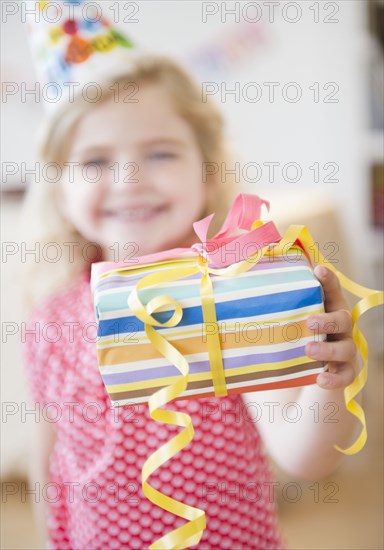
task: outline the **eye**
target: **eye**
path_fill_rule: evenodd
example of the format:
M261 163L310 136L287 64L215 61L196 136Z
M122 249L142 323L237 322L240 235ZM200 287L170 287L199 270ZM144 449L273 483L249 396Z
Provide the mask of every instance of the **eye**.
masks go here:
M156 151L149 154L149 158L152 160L163 160L172 159L177 157L176 153L174 153L170 151Z
M99 158L100 159L97 158L93 159L83 162L82 163L83 166L97 166L104 167L108 165L109 163L109 161L107 159Z

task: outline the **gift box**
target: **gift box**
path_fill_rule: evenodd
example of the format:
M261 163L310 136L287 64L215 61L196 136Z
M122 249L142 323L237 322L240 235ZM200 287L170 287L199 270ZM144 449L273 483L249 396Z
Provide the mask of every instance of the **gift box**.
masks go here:
M182 310L182 316L176 327L158 327L158 332L185 357L189 365L188 385L179 398L209 396L215 395L208 345L209 338L214 339L220 348L226 388L228 393L280 388L314 383L317 375L323 368L323 364L306 357L304 350L305 344L317 337L306 326L307 316L324 311L322 288L301 250L292 246L284 255L266 255L252 266L248 260L242 261L248 269L236 275L211 273L216 320L204 322L201 293L202 274L197 266L196 273L177 280L172 279L179 269L194 269L198 256L187 259L178 258L147 264L140 262L127 268L123 266L104 273L94 284L94 292L98 323L97 353L101 375L113 405L124 405L146 401L155 391L172 383L181 373L152 343L145 332L145 322L137 318L128 304L129 297L139 280L157 273L168 274L171 281L147 286L140 291L140 298L144 304L165 295L176 299ZM163 323L169 320L173 303L169 302L155 316L158 322Z
M305 356L306 342L325 338L306 327L307 317L324 311L324 297L321 285L313 273L316 264L324 265L336 273L342 286L361 298L352 311L353 338L363 358L363 368L354 381L344 391L346 408L361 421L362 429L355 443L347 449L335 448L347 454L354 454L364 446L366 435L364 411L354 398L366 382L368 351L366 341L355 323L363 312L383 302L383 293L363 287L349 280L322 256L306 227L291 225L282 238L272 221L260 222L260 214L263 204L269 209L269 203L256 196L240 193L236 198L220 231L211 239L206 238L213 214L192 225L200 241L190 248L177 248L121 262L100 262L92 265L91 283L98 326L97 353L100 372L113 406L127 406L131 404L147 402L151 416L158 421L183 427L181 432L147 459L142 470L142 483L144 494L157 505L188 520L186 524L159 539L150 548L185 548L198 543L205 525L204 511L188 506L162 494L149 485L147 478L158 468L193 440L192 421L188 415L163 408L170 400L283 388L313 384L325 365Z

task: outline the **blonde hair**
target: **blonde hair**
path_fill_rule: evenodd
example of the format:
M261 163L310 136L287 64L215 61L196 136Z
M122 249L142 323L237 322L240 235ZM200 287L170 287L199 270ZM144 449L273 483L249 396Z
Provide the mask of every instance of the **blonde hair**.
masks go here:
M130 84L161 84L169 95L178 114L189 123L194 133L205 163L213 163L217 173L206 176L207 198L204 216L215 212L210 235L217 232L223 221L236 191L234 183L228 179L223 180L220 174L222 164L230 159L224 140L223 121L221 113L211 101L203 101L200 88L178 64L168 58L156 55L131 53L124 66L114 76L110 75L97 82L102 92L99 102L93 103L85 100L82 95L75 96L72 101L55 109L54 115L48 116L40 129L38 146L41 163L53 163L61 168L66 160L71 136L79 120L96 105L112 97L115 90ZM91 245L62 214L57 203L55 188L55 183L44 181L33 181L27 191L22 210L21 220L21 236L28 249L38 243L40 250L54 245L64 252L57 262L41 257L39 262L30 261L24 265L22 276L22 286L23 304L25 311L29 312L50 294L70 283L85 269L89 262L102 259L96 256L91 260L84 257L83 250ZM73 257L68 257L69 245L64 243L77 243L72 247Z

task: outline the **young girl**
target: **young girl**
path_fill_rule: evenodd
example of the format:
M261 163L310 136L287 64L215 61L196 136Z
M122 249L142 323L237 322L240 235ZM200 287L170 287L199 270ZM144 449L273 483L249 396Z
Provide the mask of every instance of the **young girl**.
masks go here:
M94 104L79 97L48 119L41 143L41 160L61 166L61 179L56 183L35 183L29 191L24 212L24 222L31 239L40 242L40 250L52 242L62 251L59 261L50 263L44 256L39 263L30 265L26 277L26 302L29 308L28 327L37 333L28 333L24 350L31 400L40 404L42 413L36 426L30 480L39 495L38 518L47 547L54 549L142 549L185 521L157 507L144 497L141 488L141 466L151 453L175 434L176 428L158 424L150 418L146 405L112 410L97 367L95 317L89 282L92 261L124 259L133 250L137 256L181 246L188 246L197 241L191 223L215 211L213 232L218 231L236 191L232 185L216 176L203 177L204 162L222 162L227 158L223 143L223 123L220 115L209 101L202 102L199 89L176 64L162 57L134 53L120 74L99 83L104 94ZM351 338L351 318L336 276L324 268L315 269L324 289L326 313L308 321L309 327L319 326L322 333L331 333L327 342L307 344L306 353L312 358L328 362L328 371L319 375L315 386L251 394L251 399L263 408L261 419L254 424L241 396L180 400L168 406L190 414L196 432L192 443L151 477L151 485L174 498L206 511L207 527L197 548L278 549L284 547L277 523L273 480L262 444L282 468L295 478L315 479L333 472L342 455L332 447L336 443L342 447L350 445L355 429L354 417L345 410L343 389L355 376L355 346ZM297 423L287 423L280 411L291 401L301 406L302 416ZM321 414L327 401L338 405L337 422L324 424ZM310 406L319 402L320 418L315 420ZM271 402L275 416L271 422Z

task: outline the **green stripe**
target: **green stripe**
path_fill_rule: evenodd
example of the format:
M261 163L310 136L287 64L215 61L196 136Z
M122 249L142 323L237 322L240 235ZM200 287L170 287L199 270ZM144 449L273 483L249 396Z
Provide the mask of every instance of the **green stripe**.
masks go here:
M308 269L297 271L288 270L283 272L264 274L261 273L254 277L218 278L213 279L213 287L216 294L226 293L258 287L302 281L308 281L313 280L313 273ZM187 285L177 286L177 280L172 286L144 289L140 291L141 300L146 303L155 296L162 295L170 295L176 300L191 298L195 298L200 296L200 280L196 280ZM127 301L130 291L122 291L117 293L103 295L99 293L98 302L98 309L103 312L115 310L124 309L128 307Z

